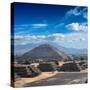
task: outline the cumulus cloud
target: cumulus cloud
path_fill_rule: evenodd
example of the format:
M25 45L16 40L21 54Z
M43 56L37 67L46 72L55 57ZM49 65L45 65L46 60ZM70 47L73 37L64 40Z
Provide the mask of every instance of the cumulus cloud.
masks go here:
M64 34L59 33L56 33L48 35L46 39L52 41L62 41L64 38L65 37Z
M66 14L66 16L71 16L72 15L77 16L81 15L83 18L87 19L87 16L88 8L86 8L86 7L82 9L81 7L76 7L73 9L69 10Z
M63 43L61 42L68 43L69 42L70 43L78 41L82 42L80 41L85 41L87 37L87 33L81 32L83 33L69 33L67 34L57 33L46 35L16 35L14 39L15 40L15 44L18 45L24 45L32 43L36 43L45 42L52 42Z
M79 42L87 40L87 33L81 32L83 33L78 32L80 33L71 33L66 35L67 42L68 41L73 41L71 42L77 41L81 41Z
M25 43L27 44L32 42L36 43L34 42L47 41L59 41L63 40L64 36L65 35L58 33L54 33L56 34L43 35L15 35L15 39L14 37L15 41L15 44L24 44L22 43L26 44Z
M88 17L88 12L87 14L88 10L89 9L85 8L83 10L84 14L83 12L83 18L87 19Z
M78 18L79 21L80 19L85 19L85 21L82 22L87 22L87 18L88 18L88 8L87 7L84 7L82 8L82 7L75 7L75 8L71 9L65 13L64 18L63 18L60 20L62 22L55 25L55 28L59 28L63 26L63 28L67 21L69 21L73 17L73 18L76 18L77 16L81 16ZM78 24L77 24L78 27ZM63 23L62 23L63 22ZM81 27L82 27L82 26Z
M76 16L81 15L81 11L82 12L79 7L75 7L77 8L72 9L67 12L67 15L75 15Z
M83 23L82 24L75 22L77 23L72 22L74 23L71 23L67 25L66 26L67 29L77 31L87 31L88 29L88 28L87 24Z

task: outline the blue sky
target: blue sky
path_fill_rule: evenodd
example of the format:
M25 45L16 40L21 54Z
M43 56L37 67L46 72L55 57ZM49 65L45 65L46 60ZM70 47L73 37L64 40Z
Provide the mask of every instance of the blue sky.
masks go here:
M38 4L19 3L18 3L14 3L14 30L15 34L14 37L15 43L15 47L26 45L32 45L34 47L36 45L46 43L55 43L55 46L57 43L60 47L61 46L69 48L84 49L88 48L87 47L87 35L88 29L87 16L88 8L86 7L76 6L72 6L56 5Z

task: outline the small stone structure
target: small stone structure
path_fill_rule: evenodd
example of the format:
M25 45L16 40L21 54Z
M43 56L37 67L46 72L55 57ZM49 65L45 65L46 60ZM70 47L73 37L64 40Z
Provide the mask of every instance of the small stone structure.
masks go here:
M68 62L70 63L66 63L61 66L59 70L59 71L70 72L76 72L80 71L80 69L79 65L75 64L77 63L71 62L72 63Z
M41 69L39 70L43 72L56 71L57 69L57 65L53 62L46 62L44 63L40 63L38 66L38 68Z
M14 68L14 72L21 77L33 77L39 75L41 73L39 69L33 66L27 65L15 65Z

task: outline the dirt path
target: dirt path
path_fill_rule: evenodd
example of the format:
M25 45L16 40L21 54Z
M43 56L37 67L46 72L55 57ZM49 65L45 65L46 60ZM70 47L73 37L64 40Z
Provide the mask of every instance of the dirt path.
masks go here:
M43 72L42 74L36 77L32 78L21 78L21 80L15 82L15 87L23 87L25 84L30 83L31 83L41 80L55 76L57 72Z
M40 80L35 82L29 83L23 85L24 87L37 86L42 86L55 85L59 85L72 84L79 84L80 82L80 84L85 82L83 81L82 83L81 80L84 80L82 79L87 78L87 73L82 73L78 72L80 73L77 72L73 73L75 72L71 73L70 73L66 72L68 73L58 73L55 75L46 79ZM75 81L75 83L72 82Z

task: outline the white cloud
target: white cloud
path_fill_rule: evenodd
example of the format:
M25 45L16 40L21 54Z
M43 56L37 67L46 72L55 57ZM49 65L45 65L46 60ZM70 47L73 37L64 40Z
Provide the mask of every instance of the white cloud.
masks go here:
M71 23L67 25L66 24L66 28L71 30L78 31L87 31L88 30L88 26L84 23L80 24L81 23L73 23L75 22Z
M67 15L73 15L77 16L81 14L81 10L78 10L81 8L77 7L73 9L72 9L67 12Z
M60 24L56 24L54 28L58 28L59 27L64 26L64 23L58 23Z
M87 14L88 10L89 9L85 8L83 10L84 14L83 12L83 18L87 19L88 17L88 12Z
M72 41L70 40L75 41L83 41L87 39L87 33L81 32L83 33L80 32L78 33L74 33L68 34L67 33L66 38L69 42L69 40Z
M45 42L50 42L63 43L73 43L78 41L79 42L83 41L81 42L83 42L87 40L87 32L83 33L85 32L80 32L76 33L71 33L65 34L57 33L46 35L16 35L15 38L15 45L24 45L32 43L36 43Z
M64 34L59 33L55 33L47 36L52 37L57 37L64 38L65 37Z
M44 28L48 26L48 24L43 23L31 24L27 23L29 24L16 25L15 26L14 30L17 34L17 31L19 34L19 30L21 34L22 33L24 32L24 33L28 31L32 31L34 28L34 30L38 30L40 28ZM22 31L23 32L21 32L21 31Z
M58 28L59 27L60 28L60 27L65 25L65 22L69 21L71 19L71 17L77 17L77 16L80 16L78 19L80 20L80 19L83 19L83 18L87 20L88 17L88 8L87 7L81 8L81 7L76 7L74 9L71 9L70 10L66 12L65 16L61 19L62 22L55 25L55 28ZM85 20L84 22L86 22ZM63 22L63 23L62 23Z
M49 25L45 24L32 24L32 26L36 28L47 27Z
M66 13L66 17L69 16L74 15L75 16L79 16L80 14L83 18L87 19L87 13L88 11L86 7L84 8L79 7L75 7L75 8L70 10Z
M56 33L48 35L46 39L50 41L62 41L64 38L65 37L64 34L59 33Z
M18 44L22 45L24 43L25 44L26 43L27 44L33 42L47 41L59 41L63 40L64 36L65 35L58 33L54 33L56 34L44 35L15 35L15 36L14 40L15 38L15 43Z

